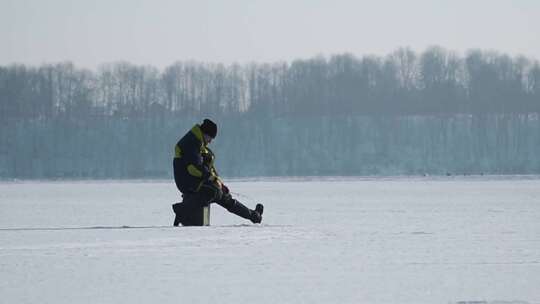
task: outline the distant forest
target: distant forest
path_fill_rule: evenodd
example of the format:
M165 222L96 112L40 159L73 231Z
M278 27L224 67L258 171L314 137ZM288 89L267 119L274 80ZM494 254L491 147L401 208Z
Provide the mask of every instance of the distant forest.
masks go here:
M492 51L472 50L463 55L438 47L431 47L420 54L403 47L385 56L356 56L347 54L276 63L224 64L193 62L178 62L162 70L149 66L140 66L122 62L103 65L95 71L78 68L70 63L47 64L37 67L21 65L0 66L0 179L112 178L172 178L173 145L194 125L208 116L219 124L218 138L212 143L221 175L230 177L255 176L471 174L540 174L540 63L534 59L510 56Z

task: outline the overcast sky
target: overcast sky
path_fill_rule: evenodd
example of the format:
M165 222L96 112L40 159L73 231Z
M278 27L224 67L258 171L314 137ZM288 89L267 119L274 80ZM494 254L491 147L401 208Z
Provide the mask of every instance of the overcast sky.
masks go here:
M100 64L122 60L138 64L147 64L162 68L178 60L191 60L230 63L290 61L295 59L348 52L358 56L374 54L385 55L402 46L421 51L434 44L462 53L473 48L495 50L512 55L520 54L540 60L540 0L379 0L375 1L305 0L152 0L0 0L0 64L22 63L34 65L70 60L80 67L95 68Z

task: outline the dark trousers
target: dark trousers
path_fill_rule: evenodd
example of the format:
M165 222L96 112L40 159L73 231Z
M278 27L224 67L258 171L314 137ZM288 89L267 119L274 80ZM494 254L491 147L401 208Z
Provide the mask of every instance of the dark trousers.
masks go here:
M227 193L228 194L223 193L219 187L212 183L208 182L203 184L198 191L194 192L191 191L183 193L183 199L182 203L175 204L173 208L178 215L180 215L182 225L198 225L198 219L193 220L193 214L198 214L201 208L212 203L216 203L232 213L246 219L250 220L252 215L251 210Z

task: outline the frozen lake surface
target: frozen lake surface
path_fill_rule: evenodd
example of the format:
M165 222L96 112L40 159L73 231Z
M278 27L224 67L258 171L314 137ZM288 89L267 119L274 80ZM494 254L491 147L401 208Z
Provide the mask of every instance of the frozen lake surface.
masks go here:
M44 182L0 183L0 303L343 303L456 303L462 301L482 301L496 303L540 303L540 177L464 177L460 178L390 178L276 179L256 181L229 181L230 190L243 195L237 197L251 208L259 201L266 205L263 225L252 225L213 204L211 214L211 227L171 227L173 216L170 204L180 199L173 182Z

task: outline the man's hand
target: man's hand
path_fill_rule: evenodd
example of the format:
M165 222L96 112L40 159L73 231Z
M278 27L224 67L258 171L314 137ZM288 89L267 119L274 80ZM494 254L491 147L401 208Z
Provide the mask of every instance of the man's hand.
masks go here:
M228 195L229 193L230 195L230 191L229 189L226 185L222 184L221 183L221 188L224 194Z
M230 191L228 187L222 183L221 184L221 190L223 194L223 197L227 200L232 199L232 195L231 197Z

